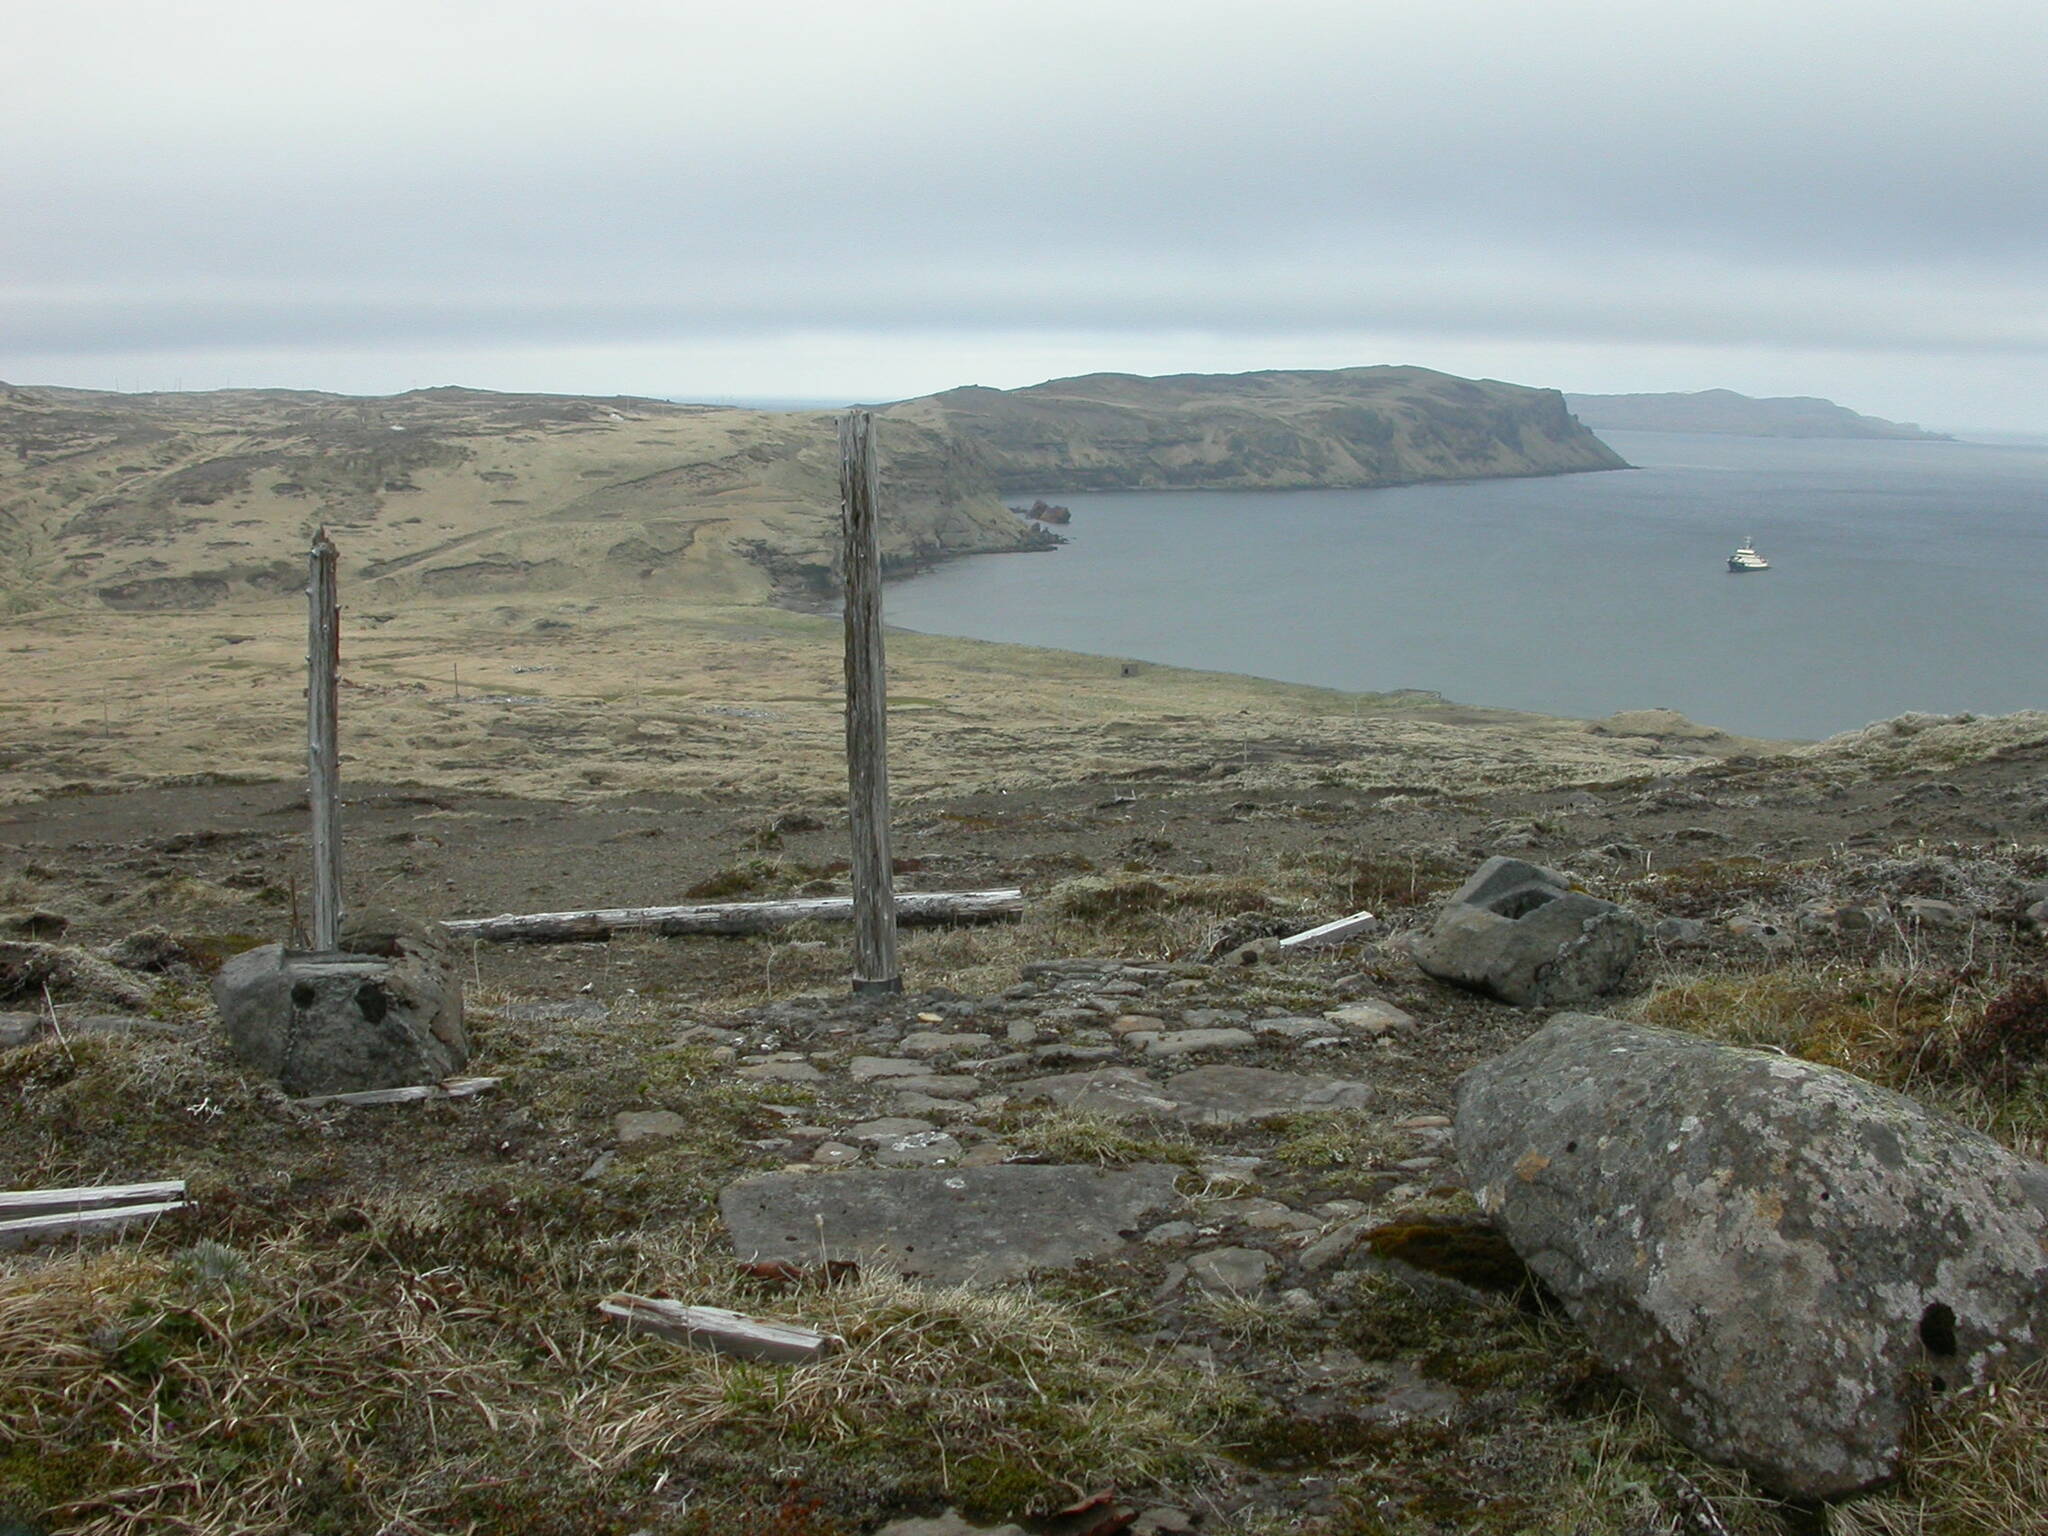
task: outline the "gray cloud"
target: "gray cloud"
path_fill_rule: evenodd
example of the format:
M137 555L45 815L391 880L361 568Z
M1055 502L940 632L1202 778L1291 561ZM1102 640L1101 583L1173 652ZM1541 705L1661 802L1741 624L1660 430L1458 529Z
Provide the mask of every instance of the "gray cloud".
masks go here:
M90 375L94 357L265 349L306 366L321 349L386 347L408 355L728 340L835 329L875 338L1048 332L1150 338L1364 334L1432 340L1605 349L1605 377L1540 381L1625 388L1630 349L1721 348L1735 373L1795 350L2048 360L2047 27L2037 5L1994 0L1852 8L1820 0L1660 9L1616 0L1440 0L1440 4L1136 0L758 5L743 13L685 3L302 6L211 0L175 5L115 2L0 14L0 48L23 64L0 118L12 149L0 182L0 377L28 358Z

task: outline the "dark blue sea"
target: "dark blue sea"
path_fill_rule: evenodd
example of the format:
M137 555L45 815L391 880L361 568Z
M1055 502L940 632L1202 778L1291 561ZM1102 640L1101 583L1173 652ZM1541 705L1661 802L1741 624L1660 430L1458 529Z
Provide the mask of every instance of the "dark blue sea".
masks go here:
M888 622L914 630L1048 646L1365 691L1423 687L1460 701L1583 718L1654 705L1745 735L1813 739L1909 711L1990 713L2048 706L2048 440L1944 443L1778 439L1612 432L1602 435L1637 468L1611 472L1345 492L1139 493L1050 496L1072 508L1071 544L1052 554L970 557L888 588ZM1773 564L1767 573L1729 574L1726 556L1747 539Z

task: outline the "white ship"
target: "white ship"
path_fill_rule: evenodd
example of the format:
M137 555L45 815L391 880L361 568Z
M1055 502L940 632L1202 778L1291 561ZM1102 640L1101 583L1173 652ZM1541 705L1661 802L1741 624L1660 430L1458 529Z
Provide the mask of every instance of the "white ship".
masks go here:
M1728 559L1727 565L1730 572L1745 572L1766 570L1770 568L1769 562L1759 555L1750 542L1746 541Z

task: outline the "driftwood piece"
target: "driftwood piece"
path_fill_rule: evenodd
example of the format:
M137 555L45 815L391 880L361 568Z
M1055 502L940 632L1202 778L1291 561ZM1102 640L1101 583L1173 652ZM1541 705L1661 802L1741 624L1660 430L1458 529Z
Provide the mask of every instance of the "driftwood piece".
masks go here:
M164 1181L137 1185L85 1187L0 1192L0 1250L16 1248L41 1239L113 1229L135 1221L148 1220L186 1208L184 1181Z
M1282 949L1302 949L1336 945L1373 930L1379 921L1371 912L1360 912L1281 939L1278 943Z
M312 1108L335 1106L371 1106L439 1099L456 1099L470 1097L498 1086L503 1080L498 1077L450 1077L439 1083L313 1096L292 1100L295 1107Z
M806 920L845 921L852 918L854 903L847 897L819 897L766 902L585 910L446 921L442 926L455 937L489 941L558 942L602 940L617 931L650 931L669 936L762 933ZM895 896L897 920L904 923L965 923L1008 920L1022 915L1022 890L1002 889L965 892L905 893Z
M628 1332L649 1333L692 1348L743 1359L799 1364L818 1360L843 1348L845 1342L837 1336L796 1325L770 1322L721 1308L689 1306L678 1302L621 1293L608 1298L599 1305L600 1314Z

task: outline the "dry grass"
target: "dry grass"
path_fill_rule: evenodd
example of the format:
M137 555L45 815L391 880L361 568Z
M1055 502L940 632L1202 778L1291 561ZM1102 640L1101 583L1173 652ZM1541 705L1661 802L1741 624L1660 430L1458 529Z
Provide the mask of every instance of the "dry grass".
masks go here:
M2023 1536L2048 1528L2048 1367L2037 1367L2013 1381L1957 1394L1922 1416L1915 1450L1901 1484L1884 1495L1843 1505L1828 1511L1828 1536Z
M677 1528L689 1505L750 1507L762 1487L802 1486L854 1516L941 1499L995 1512L1053 1506L1111 1478L1127 1486L1202 1475L1200 1447L1230 1403L1229 1394L1099 1333L1070 1310L1027 1294L924 1288L883 1276L770 1300L704 1247L699 1234L594 1233L571 1205L396 1204L286 1231L239 1251L218 1244L73 1255L0 1276L0 1517L53 1520L77 1532L612 1531ZM801 1369L744 1364L600 1331L588 1307L614 1287L682 1295L698 1302L793 1316L846 1337L844 1354Z
M1892 964L1869 967L1833 963L1821 965L1790 964L1756 973L1696 973L1670 978L1633 1008L1640 1021L1742 1045L1766 1047L1850 1072L1913 1096L1986 1132L2027 1156L2048 1155L2048 1075L2036 1065L2013 1071L2007 1055L1985 1047L1986 1011L2013 996L2011 977L1992 971L1947 971Z

